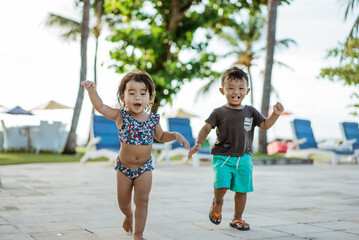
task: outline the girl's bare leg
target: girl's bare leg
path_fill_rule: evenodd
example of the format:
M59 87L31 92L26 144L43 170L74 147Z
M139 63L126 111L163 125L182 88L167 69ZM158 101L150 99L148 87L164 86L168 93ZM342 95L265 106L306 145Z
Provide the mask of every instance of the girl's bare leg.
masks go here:
M152 171L146 171L139 176L139 177L134 180L134 202L136 206L135 211L135 227L134 238L135 240L144 239L143 234L145 227L147 216L148 209L149 195L151 189L152 183Z
M119 207L125 216L124 222L123 223L123 227L125 231L132 234L133 232L133 215L131 205L133 183L133 181L121 172L117 170L117 191L118 203Z

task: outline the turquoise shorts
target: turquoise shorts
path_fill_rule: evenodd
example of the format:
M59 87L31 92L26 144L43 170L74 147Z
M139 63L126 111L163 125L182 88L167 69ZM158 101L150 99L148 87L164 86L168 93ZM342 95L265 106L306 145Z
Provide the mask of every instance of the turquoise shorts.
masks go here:
M253 191L252 172L253 168L252 160L252 156L250 154L246 154L239 158L237 157L231 157L219 155L213 155L213 159L212 164L214 172L214 188L228 188L234 192L238 192L245 193Z

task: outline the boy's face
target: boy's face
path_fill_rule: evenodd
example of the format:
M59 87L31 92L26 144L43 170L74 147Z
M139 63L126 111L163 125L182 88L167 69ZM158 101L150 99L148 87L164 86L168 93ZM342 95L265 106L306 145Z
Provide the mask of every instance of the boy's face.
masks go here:
M230 80L226 79L223 84L222 88L220 88L220 92L226 97L227 101L227 106L231 108L241 108L241 103L245 96L249 93L250 89L248 88L247 81L243 80Z

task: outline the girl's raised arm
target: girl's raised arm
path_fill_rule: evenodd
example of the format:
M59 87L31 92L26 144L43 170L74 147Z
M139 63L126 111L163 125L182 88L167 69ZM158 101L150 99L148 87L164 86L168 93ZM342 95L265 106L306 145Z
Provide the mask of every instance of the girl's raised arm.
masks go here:
M117 122L122 122L122 118L120 113L120 109L116 109L104 104L102 100L99 96L96 90L96 86L94 82L88 80L86 81L81 82L81 86L82 84L88 92L91 102L96 110L107 118L108 118Z

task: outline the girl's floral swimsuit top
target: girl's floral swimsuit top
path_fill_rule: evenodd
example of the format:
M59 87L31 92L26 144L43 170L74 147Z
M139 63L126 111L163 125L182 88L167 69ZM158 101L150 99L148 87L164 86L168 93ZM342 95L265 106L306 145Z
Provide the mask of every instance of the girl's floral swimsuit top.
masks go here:
M153 144L156 126L159 122L160 118L160 115L156 113L151 113L150 117L144 122L140 122L133 118L130 113L122 109L121 110L121 115L123 119L123 123L122 127L118 130L119 140L127 144L138 145L149 145Z

